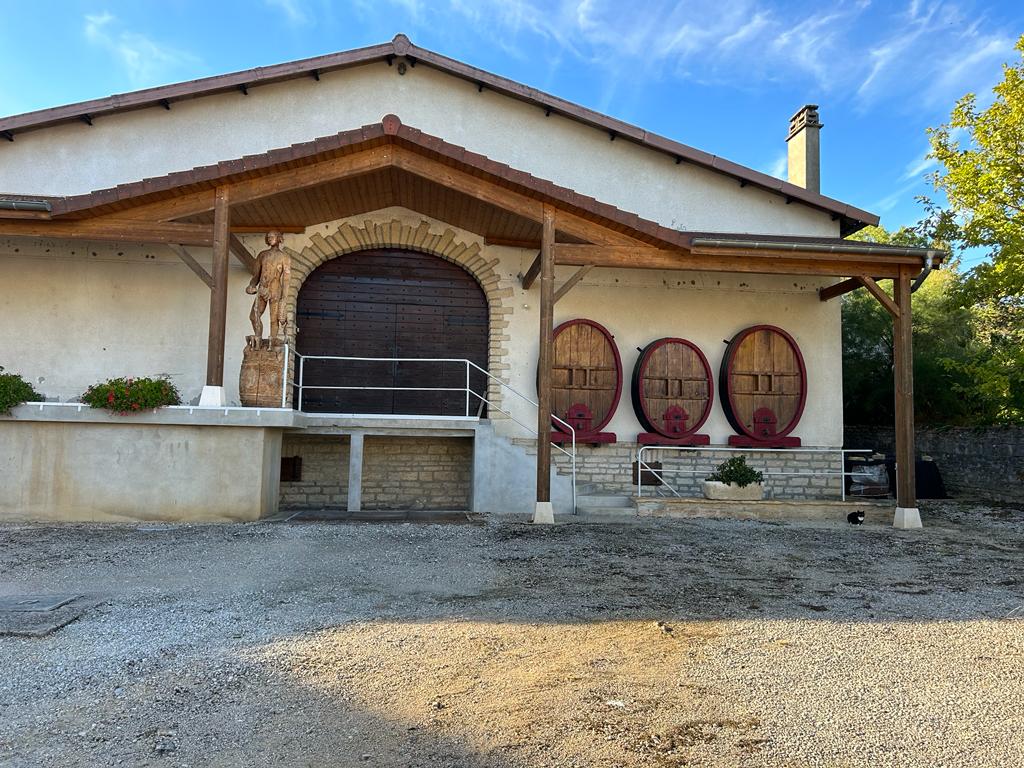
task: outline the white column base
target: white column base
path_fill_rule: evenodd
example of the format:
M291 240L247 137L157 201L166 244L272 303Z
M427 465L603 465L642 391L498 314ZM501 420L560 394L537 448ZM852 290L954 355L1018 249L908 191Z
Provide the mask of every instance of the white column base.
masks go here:
M224 386L216 386L204 385L198 405L201 407L225 407L227 404Z
M532 521L533 524L554 524L554 513L552 504L549 500L548 502L536 502L535 512Z
M923 527L919 510L918 508L908 508L896 507L895 512L893 526L898 529L919 529Z

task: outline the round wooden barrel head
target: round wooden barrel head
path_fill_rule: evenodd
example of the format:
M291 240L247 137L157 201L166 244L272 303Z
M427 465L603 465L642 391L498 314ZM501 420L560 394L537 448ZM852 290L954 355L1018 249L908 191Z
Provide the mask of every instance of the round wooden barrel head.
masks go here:
M712 373L706 358L699 348L690 341L679 338L662 338L648 344L642 351L634 367L631 392L634 408L638 419L645 429L669 438L680 438L694 434L704 423L710 414L713 402Z
M619 352L611 334L601 324L585 319L575 319L561 324L554 330L552 357L552 412L560 418L573 424L578 434L597 433L605 427L613 416L621 394L622 382L622 370ZM563 425L555 422L557 428L567 431Z
M771 325L759 325L742 330L730 341L723 359L719 382L724 411L730 424L737 432L757 440L769 440L787 435L795 428L801 417L806 401L807 380L804 360L796 342L786 331Z

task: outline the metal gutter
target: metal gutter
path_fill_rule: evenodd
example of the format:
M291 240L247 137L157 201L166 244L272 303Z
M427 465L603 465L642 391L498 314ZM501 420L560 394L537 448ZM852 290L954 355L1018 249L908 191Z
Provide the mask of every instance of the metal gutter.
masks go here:
M30 211L35 212L51 212L52 208L50 202L43 200L18 200L0 199L0 210Z
M691 240L692 247L719 248L742 248L752 250L776 250L800 252L825 252L845 254L878 254L898 256L921 256L929 267L935 261L941 262L945 252L934 249L883 245L879 244L857 243L844 244L785 241L764 241L740 239L712 238L700 238Z

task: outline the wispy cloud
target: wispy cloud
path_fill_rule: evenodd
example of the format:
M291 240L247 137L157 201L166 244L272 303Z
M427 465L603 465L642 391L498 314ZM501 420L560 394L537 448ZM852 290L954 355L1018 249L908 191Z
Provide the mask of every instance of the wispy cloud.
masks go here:
M762 168L763 172L780 179L786 179L788 170L788 157L787 152L783 151L778 154L768 165Z
M303 0L264 0L265 4L270 7L278 10L283 13L287 22L293 26L301 26L309 24L312 20L312 15Z
M856 90L858 105L862 111L884 101L906 100L909 106L929 106L945 105L966 92L987 90L999 79L1001 64L1013 56L1014 36L997 27L988 30L985 17L966 12L954 2L935 2L926 4L915 0L891 17L890 29L868 53L870 67L860 74L860 82Z
M123 28L116 17L108 12L85 15L84 33L87 40L92 44L109 52L121 64L133 86L138 87L152 85L184 68L193 68L201 62L194 54L158 42L144 34Z

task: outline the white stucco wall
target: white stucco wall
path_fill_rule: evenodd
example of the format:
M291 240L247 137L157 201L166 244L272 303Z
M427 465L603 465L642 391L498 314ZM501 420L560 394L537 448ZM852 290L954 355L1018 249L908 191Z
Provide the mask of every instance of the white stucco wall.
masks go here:
M319 83L308 77L250 89L248 97L235 92L174 103L170 111L157 107L97 118L92 127L78 122L18 134L14 142L0 142L0 193L71 195L266 151L380 121L385 114L395 113L408 125L675 229L802 235L838 236L838 224L829 214L797 203L786 205L783 197L749 186L741 188L735 179L685 163L677 165L671 157L621 139L611 142L607 133L558 115L545 116L543 109L486 90L479 92L473 84L424 66L409 68L404 76L382 62L323 75ZM782 136L784 125L751 127ZM686 141L682 127L675 137Z
M169 374L178 385L186 403L197 398L205 376L209 292L203 284L166 248L133 249L120 246L0 240L0 281L9 297L5 323L0 324L0 365L27 376L47 397L73 400L92 382L113 376ZM639 348L661 336L681 336L695 342L706 353L716 377L727 339L749 324L772 323L792 333L802 349L809 375L807 407L795 433L807 445L838 446L842 441L841 338L839 302L820 303L815 289L830 281L810 278L653 271L594 270L555 306L555 323L581 316L603 323L615 336L624 366L624 390L617 412L608 428L625 441L633 441L639 429L629 398L629 377ZM525 271L535 254L521 249L483 246L486 259L497 259L501 289L510 288L507 369L498 373L519 391L534 397L538 330L538 286L523 292L516 276ZM248 274L233 262L229 294L225 381L229 401L237 402L238 375L252 298L243 293ZM715 443L725 443L731 433L715 393L717 402L704 429ZM395 208L351 219L357 226L367 219L387 222L396 218L415 226L425 217ZM309 241L307 235L288 235L285 245L299 252ZM458 241L483 243L478 236L455 228ZM516 417L533 424L536 412L517 406ZM338 230L339 221L308 229L325 234ZM507 422L498 429L510 435L524 436L517 426ZM209 251L192 249L201 262L209 263ZM574 270L558 268L558 283ZM260 238L249 238L250 247L257 251ZM443 231L444 222L431 222Z

